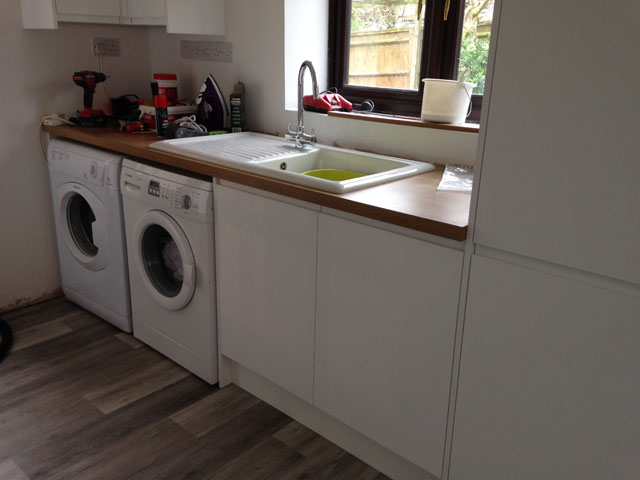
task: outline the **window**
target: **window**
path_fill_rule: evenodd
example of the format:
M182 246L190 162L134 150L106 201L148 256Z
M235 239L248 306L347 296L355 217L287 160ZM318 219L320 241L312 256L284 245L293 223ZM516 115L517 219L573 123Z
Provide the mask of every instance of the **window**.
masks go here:
M329 64L329 86L335 86L342 95L356 103L368 98L374 100L378 112L415 116L420 116L424 78L456 79L468 66L471 70L469 80L477 84L473 97L473 110L469 120L478 121L484 86L494 0L330 0Z

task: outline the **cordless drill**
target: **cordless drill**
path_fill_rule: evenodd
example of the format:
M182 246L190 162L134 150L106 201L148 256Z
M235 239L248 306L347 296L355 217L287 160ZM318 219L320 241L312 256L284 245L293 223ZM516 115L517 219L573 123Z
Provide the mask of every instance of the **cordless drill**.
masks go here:
M81 86L84 90L83 102L84 106L83 110L78 112L76 119L70 119L83 126L96 127L104 126L106 122L106 115L104 111L92 108L93 101L93 97L97 84L105 81L107 77L104 73L89 71L81 71L73 73L73 79L76 85Z

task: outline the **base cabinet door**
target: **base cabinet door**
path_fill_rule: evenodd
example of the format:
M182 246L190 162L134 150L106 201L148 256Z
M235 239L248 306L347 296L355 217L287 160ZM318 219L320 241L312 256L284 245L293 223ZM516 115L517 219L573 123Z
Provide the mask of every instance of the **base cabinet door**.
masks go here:
M314 405L396 453L435 475L441 477L455 329L463 256L462 252L349 221L322 214L319 219L318 256L318 285L316 331L316 360Z
M640 478L640 298L580 283L491 259L473 256L467 310L465 321L458 395L454 426L450 480L568 480L628 480Z
M221 185L214 185L217 253L218 319L220 327L220 349L221 353L307 401L312 402L317 232L317 212Z

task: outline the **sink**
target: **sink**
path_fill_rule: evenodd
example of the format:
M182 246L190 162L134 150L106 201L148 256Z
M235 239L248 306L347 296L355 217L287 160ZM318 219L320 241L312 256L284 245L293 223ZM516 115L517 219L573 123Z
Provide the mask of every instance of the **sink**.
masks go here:
M245 132L224 135L166 140L153 143L150 147L156 149L178 154L251 172L297 184L335 193L343 193L387 182L429 171L435 168L432 164L401 159L392 157L321 145L299 149L280 138L266 135Z
M305 152L295 156L265 160L255 165L265 170L263 174L296 183L332 192L340 193L391 181L435 169L433 165L422 162L417 162L326 146L319 145L309 149ZM349 173L354 177L343 180L334 180L326 178L342 174L347 177Z

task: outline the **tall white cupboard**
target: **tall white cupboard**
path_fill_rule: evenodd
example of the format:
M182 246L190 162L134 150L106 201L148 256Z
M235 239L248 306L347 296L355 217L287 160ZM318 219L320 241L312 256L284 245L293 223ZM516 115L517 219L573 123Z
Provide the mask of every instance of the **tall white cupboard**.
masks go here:
M640 64L634 61L640 41L640 2L623 0L608 7L595 0L560 2L545 0L537 2L497 1L493 27L494 55L489 74L493 78L485 99L484 125L479 144L479 173L476 181L477 209L472 227L475 254L471 259L449 475L449 480L493 480L640 479L640 212L638 115L640 103L635 91L640 83Z

